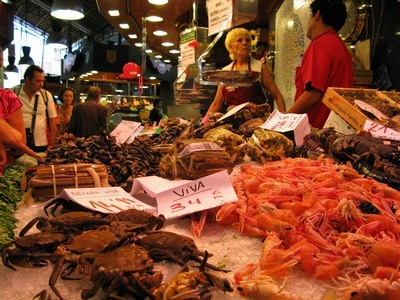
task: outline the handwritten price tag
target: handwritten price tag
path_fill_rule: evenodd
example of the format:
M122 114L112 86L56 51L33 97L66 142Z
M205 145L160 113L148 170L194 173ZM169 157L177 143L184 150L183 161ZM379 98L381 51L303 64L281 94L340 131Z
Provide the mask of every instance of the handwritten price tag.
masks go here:
M199 211L220 206L226 203L237 201L237 197L229 177L228 172L226 170L186 183L163 192L157 195L158 214L162 214L168 219L176 218L182 216Z
M143 128L139 122L128 121L126 120L122 120L118 126L109 134L114 137L115 137L116 141L118 144L122 144L126 142L137 130L141 130Z
M168 219L176 218L182 216L195 212L219 206L229 202L237 201L237 197L229 177L228 172L226 170L207 176L197 180L178 180L172 181L154 176L135 178L132 186L131 195L136 195L143 190L150 196L156 198L158 211L158 214L163 214Z
M144 203L136 199L120 187L102 187L100 188L87 188L65 189L56 197L50 200L51 201L61 198L75 202L84 207L92 210L104 213L117 213L124 210L133 208L150 212L157 210L155 208Z
M209 31L208 35L210 36L221 31L223 31L232 27L232 23L233 7L232 1L211 0L207 0L208 21L209 25L208 29Z
M284 114L275 109L267 120L264 124L260 126L262 128L279 132L288 132L293 131L296 145L302 145L305 135L311 132L310 126L309 125L308 118L307 114Z
M364 127L364 130L370 132L373 137L385 138L388 139L400 141L400 132L396 131L392 129L376 123L370 120L366 120Z

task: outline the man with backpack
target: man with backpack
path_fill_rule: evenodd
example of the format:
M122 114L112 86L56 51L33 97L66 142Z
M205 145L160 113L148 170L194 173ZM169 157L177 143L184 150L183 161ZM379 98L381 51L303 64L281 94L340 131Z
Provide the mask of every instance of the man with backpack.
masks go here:
M31 65L26 70L24 74L24 83L20 86L13 88L14 93L18 96L22 103L22 110L25 128L26 132L27 144L30 148L36 152L45 152L47 148L54 145L57 134L57 127L56 123L57 119L57 113L52 95L51 93L43 88L45 80L43 69L35 65ZM47 137L47 129L49 133L49 137Z

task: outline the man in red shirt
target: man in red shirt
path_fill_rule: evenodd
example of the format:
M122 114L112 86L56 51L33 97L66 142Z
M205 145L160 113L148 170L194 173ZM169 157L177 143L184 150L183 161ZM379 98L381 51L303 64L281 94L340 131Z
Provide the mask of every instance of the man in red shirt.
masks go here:
M329 115L330 110L322 101L324 95L328 87L342 87L349 88L353 87L353 79L354 69L351 55L345 44L337 33L342 27L346 18L346 6L342 0L315 0L310 5L311 15L307 25L307 37L312 40L303 56L301 66L296 68L296 76L295 80L296 90L295 101L293 105L287 112L290 113L307 113L311 127L322 129Z

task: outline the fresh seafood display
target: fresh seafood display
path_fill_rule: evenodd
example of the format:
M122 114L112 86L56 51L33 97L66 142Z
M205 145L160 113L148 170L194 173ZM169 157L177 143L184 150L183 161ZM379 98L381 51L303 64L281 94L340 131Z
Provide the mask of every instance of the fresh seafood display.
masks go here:
M264 239L262 251L259 258L235 271L235 282L245 296L262 298L268 297L273 293L279 298L285 284L281 281L296 270L301 270L318 280L341 299L349 299L357 294L363 299L388 296L384 299L396 299L399 293L400 279L399 273L400 237L400 192L374 180L365 178L351 167L335 164L333 159L323 158L316 160L300 158L286 158L279 161L265 163L264 165L244 165L232 179L239 201L222 206L215 217L219 224L235 228L239 233ZM255 283L258 287L257 297L252 287ZM379 290L372 288L373 284L379 286ZM287 299L294 296L281 294Z
M294 145L292 141L282 134L278 132L259 128L254 131L252 137L248 140L247 145L247 153L252 159L261 163L264 163L268 161L273 161L281 159L285 157L290 157L292 153Z
M3 265L17 272L19 267L40 268L54 263L54 268L49 279L49 287L59 299L67 299L68 295L63 295L58 288L61 280L86 280L90 283L81 292L81 299L89 299L96 296L101 290L106 299L165 299L166 295L190 295L190 299L209 299L212 291L233 292L232 282L224 275L226 271L208 263L207 258L212 254L200 250L191 238L171 232L161 231L164 221L163 217L133 209L114 214L91 214L77 211L58 215L54 217L35 217L21 231L18 238L2 249ZM156 262L165 260L183 266L183 270L168 282L163 282L162 270L157 270ZM36 224L40 232L28 234L28 231ZM193 263L199 264L199 269L190 265ZM48 295L43 290L37 295Z
M161 156L161 152L153 149L151 139L145 135L138 136L131 144L118 145L112 136L92 136L88 138L75 138L73 135L65 134L57 138L56 142L56 146L47 150L45 161L41 164L49 165L70 164L79 163L102 164L106 166L108 175L108 181L111 186L119 185L123 187L133 178L154 175L158 175L158 166Z

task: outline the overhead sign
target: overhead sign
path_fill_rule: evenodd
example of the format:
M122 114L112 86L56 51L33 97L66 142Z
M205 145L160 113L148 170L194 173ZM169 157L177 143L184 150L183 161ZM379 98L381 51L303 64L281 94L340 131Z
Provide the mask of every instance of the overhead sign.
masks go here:
M208 33L209 36L231 28L232 26L233 5L233 1L225 0L207 0L208 24L209 22Z

